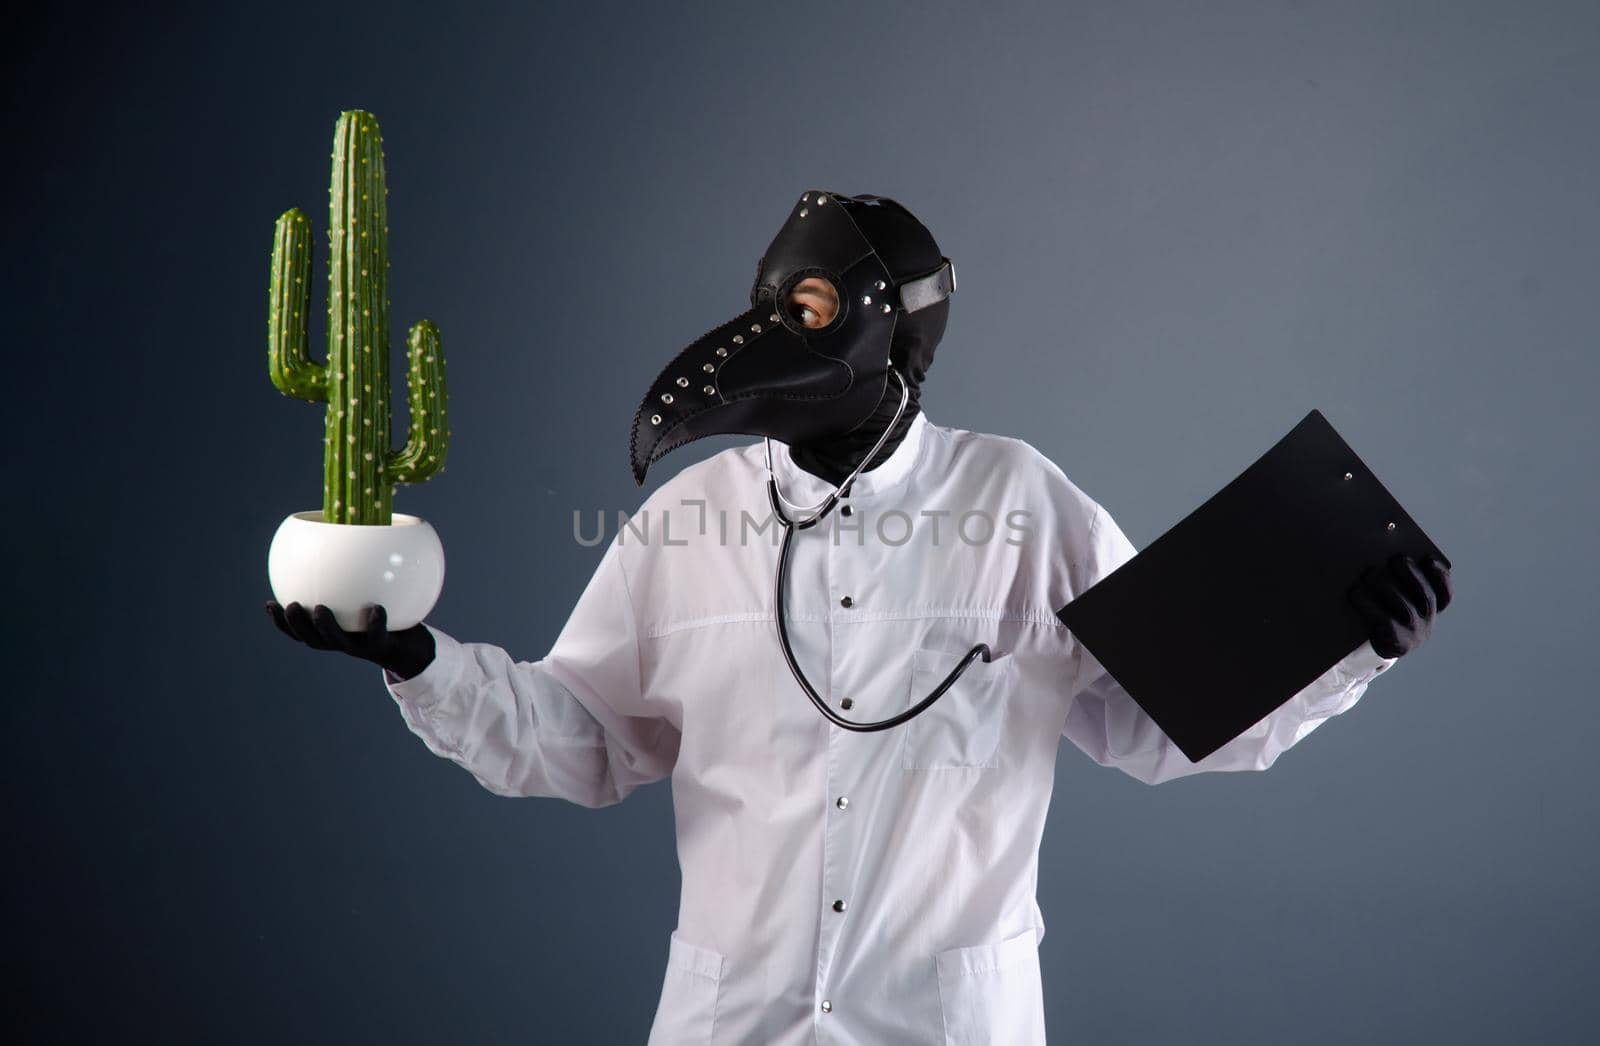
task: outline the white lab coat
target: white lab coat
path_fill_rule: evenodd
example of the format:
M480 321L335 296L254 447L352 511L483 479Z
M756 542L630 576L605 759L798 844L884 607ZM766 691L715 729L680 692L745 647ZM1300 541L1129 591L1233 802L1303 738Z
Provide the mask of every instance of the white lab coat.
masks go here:
M384 679L410 729L497 795L560 797L591 808L619 802L640 785L671 776L683 891L649 1043L876 1046L931 1043L1028 1045L1045 1043L1038 946L1045 924L1035 898L1038 851L1062 735L1096 761L1153 784L1198 771L1261 770L1326 719L1351 707L1387 661L1365 643L1273 714L1198 765L1190 763L1059 622L1053 613L1136 552L1110 516L1032 447L1017 440L940 427L919 416L889 461L857 479L850 509L795 537L788 607L794 651L820 693L853 719L881 719L921 699L975 641L993 649L924 714L898 729L862 734L830 725L799 691L782 658L772 625L777 529L753 530L769 518L761 444L725 451L689 467L656 491L607 551L548 656L522 663L495 645L459 642L436 628L437 659L413 680ZM782 490L800 505L817 501L829 488L773 447ZM1227 685L1225 666L1196 666L1195 686Z

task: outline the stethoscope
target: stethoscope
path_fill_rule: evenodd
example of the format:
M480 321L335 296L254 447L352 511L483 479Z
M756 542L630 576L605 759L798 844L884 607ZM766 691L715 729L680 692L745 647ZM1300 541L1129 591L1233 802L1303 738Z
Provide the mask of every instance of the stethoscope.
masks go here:
M905 722L926 710L948 690L977 657L989 663L991 654L988 644L977 643L961 659L950 673L918 704L892 717L872 722L861 722L848 719L833 711L810 683L797 661L789 640L786 618L786 586L792 540L796 531L812 528L832 511L841 497L847 497L852 484L867 464L876 457L903 414L910 394L904 380L892 366L889 371L900 385L900 400L894 416L873 447L841 484L819 503L801 511L802 518L791 518L783 507L800 508L781 496L773 468L770 438L764 439L769 497L775 517L784 528L775 579L775 622L780 645L786 662L797 683L822 715L838 727L863 732L884 730Z

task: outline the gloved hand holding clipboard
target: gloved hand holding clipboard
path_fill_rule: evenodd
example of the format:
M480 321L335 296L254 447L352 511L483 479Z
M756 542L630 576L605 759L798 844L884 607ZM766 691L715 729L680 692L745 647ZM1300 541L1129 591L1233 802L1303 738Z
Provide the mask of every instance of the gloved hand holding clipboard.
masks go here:
M1058 617L1191 761L1200 761L1273 711L1373 635L1373 617L1384 611L1356 587L1371 570L1409 556L1421 566L1416 583L1407 577L1393 583L1418 590L1421 633L1449 600L1449 561L1318 411L1313 410L1287 435L1230 483L1146 548L1057 612ZM1196 688L1194 666L1216 661L1220 651L1230 658L1225 689Z

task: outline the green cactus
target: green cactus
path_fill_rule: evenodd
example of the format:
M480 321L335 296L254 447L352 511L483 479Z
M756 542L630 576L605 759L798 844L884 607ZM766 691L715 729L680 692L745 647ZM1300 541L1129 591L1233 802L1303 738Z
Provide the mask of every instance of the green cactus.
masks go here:
M394 483L421 483L443 470L448 442L445 370L438 327L424 319L410 329L408 340L409 439L401 451L391 451L388 300L387 192L380 129L372 114L359 110L342 112L335 128L329 196L330 246L327 365L315 364L308 355L311 223L296 207L277 219L272 260L269 313L269 372L274 385L287 396L326 403L323 519L328 523L390 525Z

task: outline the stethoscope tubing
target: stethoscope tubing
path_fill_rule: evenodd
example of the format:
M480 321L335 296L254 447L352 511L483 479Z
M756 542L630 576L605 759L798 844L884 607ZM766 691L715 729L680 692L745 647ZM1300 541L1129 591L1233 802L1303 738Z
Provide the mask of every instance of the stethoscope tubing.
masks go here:
M793 538L797 530L809 529L826 517L868 462L876 456L905 409L908 399L908 388L898 372L890 368L901 387L901 401L894 418L876 444L842 483L821 502L809 509L804 520L792 519L783 508L785 501L778 488L772 465L770 439L767 443L768 493L774 515L784 529L775 576L774 592L775 622L781 650L791 674L814 706L828 721L841 728L858 732L871 732L885 730L906 722L920 714L946 693L977 657L990 663L992 653L986 643L976 643L933 690L914 706L886 719L867 722L852 720L836 713L813 687L797 661L790 642L786 619L786 592Z

